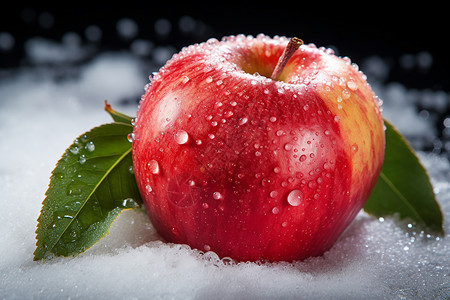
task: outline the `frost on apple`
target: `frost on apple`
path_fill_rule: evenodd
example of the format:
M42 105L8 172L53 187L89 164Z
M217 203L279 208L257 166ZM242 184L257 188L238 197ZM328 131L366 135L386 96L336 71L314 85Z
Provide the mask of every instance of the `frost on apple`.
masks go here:
M447 234L443 237L437 237L419 229L412 223L406 223L407 232L400 228L394 218L373 218L361 212L332 248L322 256L301 262L264 264L250 263L237 263L228 257L220 259L206 242L198 251L184 245L163 242L144 212L138 210L123 212L110 228L110 234L84 254L66 259L55 259L50 262L32 262L32 255L35 245L36 220L52 169L66 147L82 132L99 125L99 120L110 121L101 108L105 97L115 107L134 116L137 103L123 103L124 98L139 99L146 75L141 72L141 55L153 47L146 43L133 43L132 53L102 53L93 55L91 60L81 60L80 76L70 76L54 81L54 72L45 66L52 57L42 57L40 49L47 47L62 54L54 57L58 62L74 52L79 52L76 57L86 56L85 48L62 41L47 43L36 40L25 49L33 64L10 72L1 70L0 93L10 101L0 101L0 134L5 142L0 144L0 153L3 158L0 170L0 191L2 195L0 262L0 296L5 299L68 298L74 299L137 298L211 299L221 295L225 298L331 298L448 298L450 268L448 261L450 228L448 221L444 224ZM446 219L450 219L450 165L444 154L449 150L450 122L445 116L438 118L450 95L444 90L417 90L387 80L391 65L382 57L372 56L359 62L376 94L383 100L383 115L395 125L411 142L431 177L434 189ZM185 33L206 25L187 15L179 20ZM417 54L405 54L400 65L407 70L419 63ZM161 174L164 166L154 157L148 161L148 168L156 174ZM159 57L170 57L174 47L158 47ZM190 137L189 143L199 145L207 142L210 137ZM252 119L244 115L236 121L239 126L251 126ZM218 202L223 191L213 190L207 197ZM89 37L97 40L102 29L91 27ZM269 207L268 214L280 215L280 207ZM436 119L443 120L442 133L432 122ZM283 171L282 166L271 166L271 172L278 174ZM155 71L165 63L165 59L159 63L152 61ZM11 42L0 40L3 48L11 47ZM178 24L172 23L171 31L176 30ZM276 120L268 116L268 123ZM93 154L99 149L96 143ZM123 74L118 81L116 74ZM75 49L66 51L69 45ZM233 108L239 105L230 103ZM196 186L200 181L194 180Z

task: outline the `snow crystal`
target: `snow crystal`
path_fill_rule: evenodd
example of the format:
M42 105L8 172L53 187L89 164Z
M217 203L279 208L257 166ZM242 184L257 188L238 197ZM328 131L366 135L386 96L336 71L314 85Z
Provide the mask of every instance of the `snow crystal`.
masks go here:
M32 261L35 244L35 229L51 171L65 149L75 137L93 127L111 121L102 108L105 98L119 110L134 116L138 102L123 99L138 99L150 70L141 70L140 57L118 52L100 54L76 68L77 76L56 80L48 69L29 67L20 69L0 81L0 158L0 187L2 210L0 217L0 258L0 299L269 299L368 299L442 299L450 297L450 236L450 164L446 158L432 153L419 152L419 156L431 176L433 187L445 216L446 237L438 238L388 217L378 219L361 212L332 248L321 257L311 258L301 262L264 264L252 263L236 263L228 259L221 260L212 252L203 253L185 246L162 242L143 210L127 211L121 214L110 230L110 234L80 256L36 262ZM405 134L422 139L429 134L436 135L429 118L425 118L415 108L418 101L432 101L431 108L448 99L447 93L412 92L399 83L385 83L388 66L380 57L371 57L362 65L375 75L373 85L378 95L384 100L383 113ZM27 44L29 56L39 61L49 62L52 58L43 56L42 46L53 54L53 63L68 59L71 47L82 53L84 48L74 36L58 44L39 39L32 40ZM135 23L125 19L116 28L125 38L136 34ZM413 60L424 68L433 61L425 53ZM148 43L148 50L160 51L156 60L161 61L172 48L159 49ZM191 30L193 20L186 17L179 22L186 31ZM91 26L89 35L94 41L101 35L101 31ZM445 120L445 128L449 127L450 122Z

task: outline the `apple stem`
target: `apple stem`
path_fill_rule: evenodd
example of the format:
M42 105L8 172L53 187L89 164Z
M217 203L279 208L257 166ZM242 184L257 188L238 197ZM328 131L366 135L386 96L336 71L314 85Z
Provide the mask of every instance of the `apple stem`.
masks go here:
M275 68L272 73L270 78L274 80L278 80L284 68L289 60L298 48L303 44L302 40L296 37L292 37L289 41L287 45L279 59Z

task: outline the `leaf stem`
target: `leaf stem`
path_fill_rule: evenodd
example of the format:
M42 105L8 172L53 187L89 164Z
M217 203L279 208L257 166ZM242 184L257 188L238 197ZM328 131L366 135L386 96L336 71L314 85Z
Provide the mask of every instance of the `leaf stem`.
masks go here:
M126 115L117 111L113 109L106 99L104 102L104 109L107 113L108 112L115 122L119 122L129 124L132 122L133 118L133 117Z
M271 79L275 80L279 80L279 76L280 76L284 68L289 60L298 48L303 44L302 40L296 37L292 37L289 41L287 45L279 59L277 64L270 77Z

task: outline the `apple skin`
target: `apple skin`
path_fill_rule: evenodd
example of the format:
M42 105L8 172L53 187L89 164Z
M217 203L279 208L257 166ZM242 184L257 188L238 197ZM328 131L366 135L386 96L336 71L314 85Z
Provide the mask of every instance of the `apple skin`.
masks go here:
M376 182L383 162L385 145L384 126L377 99L362 73L348 59L336 57L330 49L318 48L314 45L302 45L294 54L284 69L278 81L269 78L288 41L286 37L251 36L237 35L186 47L167 62L154 77L141 100L134 129L133 158L135 176L149 216L158 233L169 242L187 244L202 251L214 251L221 257L230 257L239 261L292 261L320 255L330 248L364 205Z

